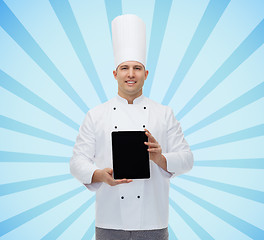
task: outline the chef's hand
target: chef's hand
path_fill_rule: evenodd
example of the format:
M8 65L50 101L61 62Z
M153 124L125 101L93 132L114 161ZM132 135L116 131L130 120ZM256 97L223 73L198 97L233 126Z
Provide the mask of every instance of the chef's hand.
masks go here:
M149 158L164 170L167 171L167 162L166 158L162 155L162 151L161 147L154 137L152 135L147 129L144 129L146 134L148 138L148 142L145 142L145 143L149 148L148 147L149 154Z
M119 184L125 183L129 183L133 181L134 180L129 179L125 179L115 180L113 177L113 169L109 168L104 168L106 169L101 169L95 170L95 171L92 178L92 182L103 182L111 186L115 186Z

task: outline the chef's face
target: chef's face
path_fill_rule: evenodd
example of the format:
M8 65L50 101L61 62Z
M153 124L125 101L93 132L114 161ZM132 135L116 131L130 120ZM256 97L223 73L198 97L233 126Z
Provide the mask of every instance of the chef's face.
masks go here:
M118 83L118 94L122 97L128 100L133 100L138 97L142 94L142 88L146 79L148 75L148 72L142 64L138 62L134 61L128 61L122 63L118 66L116 70L113 71L113 74Z

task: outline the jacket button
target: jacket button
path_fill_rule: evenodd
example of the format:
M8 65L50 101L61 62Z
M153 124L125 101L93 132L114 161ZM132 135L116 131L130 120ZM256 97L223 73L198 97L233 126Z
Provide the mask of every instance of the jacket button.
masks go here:
M143 128L145 128L145 125L143 125Z
M146 109L146 107L143 108Z
M115 129L117 129L117 126L115 126Z
M137 198L140 198L140 196L137 196Z
M115 106L113 109L114 110L116 110Z
M124 199L124 196L121 196L121 199Z

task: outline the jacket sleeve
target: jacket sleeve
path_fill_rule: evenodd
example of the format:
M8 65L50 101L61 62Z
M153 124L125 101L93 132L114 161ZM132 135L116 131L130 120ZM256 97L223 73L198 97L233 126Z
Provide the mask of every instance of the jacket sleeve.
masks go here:
M88 112L83 123L80 128L73 150L73 155L70 161L70 171L72 175L87 187L90 191L96 191L101 185L101 183L92 183L92 177L95 170L100 169L94 164L95 154L95 148L96 140L95 136L93 123L90 114Z
M167 161L167 169L171 174L172 172L172 176L177 176L185 173L191 170L193 166L193 155L188 144L185 139L180 124L176 119L174 115L172 110L168 106L167 119L166 118L167 126L167 153L162 153L165 157Z

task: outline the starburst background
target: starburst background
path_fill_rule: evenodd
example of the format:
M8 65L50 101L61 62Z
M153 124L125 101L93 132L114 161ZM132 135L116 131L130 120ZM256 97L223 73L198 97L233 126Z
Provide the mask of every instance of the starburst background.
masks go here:
M4 240L27 239L94 239L94 193L88 191L69 174L69 162L79 126L88 110L116 95L117 84L111 74L114 69L110 25L113 18L120 14L133 13L145 20L147 28L147 64L150 74L145 84L144 94L154 100L172 107L182 127L195 156L195 163L192 171L171 181L169 239L264 239L264 98L264 1L260 0L162 0L100 0L96 1L88 0L20 0L0 0L0 208L0 238Z

